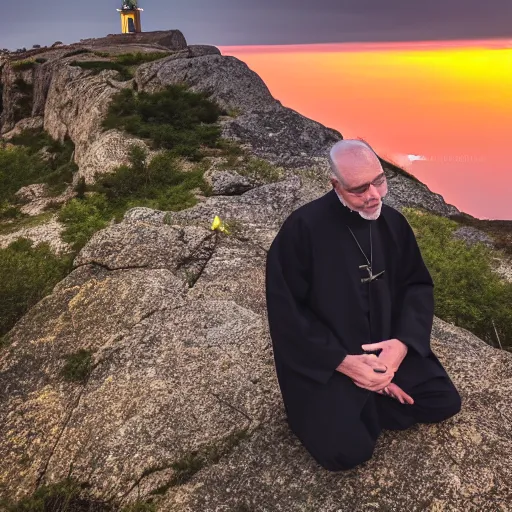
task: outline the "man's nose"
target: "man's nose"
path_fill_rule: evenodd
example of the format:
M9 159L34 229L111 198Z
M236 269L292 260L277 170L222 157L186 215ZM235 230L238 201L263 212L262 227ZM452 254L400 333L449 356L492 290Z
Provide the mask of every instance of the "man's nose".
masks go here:
M379 192L376 187L372 184L370 184L367 194L368 199L380 199L381 197Z

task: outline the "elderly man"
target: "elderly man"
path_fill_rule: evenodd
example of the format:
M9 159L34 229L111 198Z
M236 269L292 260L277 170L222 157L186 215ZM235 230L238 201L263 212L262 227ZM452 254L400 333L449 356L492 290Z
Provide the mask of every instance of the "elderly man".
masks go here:
M296 210L286 219L268 253L266 272L266 292L269 324L277 375L290 428L320 465L331 471L350 469L369 459L382 429L405 429L417 423L441 422L460 411L460 396L441 364L429 347L434 308L432 280L423 260L411 227L401 213L381 201L387 192L386 178L379 160L369 145L359 140L344 140L337 143L330 152L333 190Z

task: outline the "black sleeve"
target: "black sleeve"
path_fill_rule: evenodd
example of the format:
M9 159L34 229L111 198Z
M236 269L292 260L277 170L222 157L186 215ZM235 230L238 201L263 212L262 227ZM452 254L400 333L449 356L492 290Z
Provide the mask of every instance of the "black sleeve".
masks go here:
M308 229L304 221L293 214L285 222L268 252L266 267L266 293L269 327L274 349L281 362L297 372L321 383L326 383L347 354L341 342L332 332L327 325L318 318L307 304L312 270L310 237Z
M393 329L393 336L415 350L424 357L428 356L430 352L430 338L434 313L434 300L433 289L434 285L430 274L424 262L412 228L404 217L402 235L401 239L403 243L399 265L399 278L396 322Z

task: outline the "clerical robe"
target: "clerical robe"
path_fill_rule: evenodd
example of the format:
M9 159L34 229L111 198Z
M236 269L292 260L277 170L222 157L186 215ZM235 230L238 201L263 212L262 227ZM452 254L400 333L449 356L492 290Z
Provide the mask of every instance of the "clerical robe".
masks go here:
M384 204L378 220L367 220L341 203L333 189L323 196L297 209L286 219L268 252L266 271L266 294L269 326L273 346L276 371L290 427L318 462L328 469L347 469L369 458L381 429L387 427L384 415L394 408L389 418L390 428L406 428L416 421L439 421L456 413L460 406L460 399L440 362L431 350L430 339L434 311L433 282L423 260L412 229L403 214ZM364 354L361 345L396 338L408 345L408 353L395 377L395 382L413 395L415 406L401 404L397 401L356 386L351 379L336 370L347 354ZM382 276L370 282L361 282L369 273L360 265L366 265L371 258L373 275L385 270Z

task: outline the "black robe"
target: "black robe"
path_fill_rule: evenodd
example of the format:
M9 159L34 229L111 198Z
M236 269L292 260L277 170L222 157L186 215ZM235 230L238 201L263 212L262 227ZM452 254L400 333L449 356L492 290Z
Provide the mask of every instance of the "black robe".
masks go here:
M430 348L430 336L434 313L433 282L423 260L412 229L403 214L384 204L378 220L366 220L342 204L333 189L323 196L297 209L285 221L268 252L266 270L266 294L269 324L277 375L290 426L302 440L323 434L315 426L322 418L310 418L322 414L322 407L331 408L333 403L320 403L328 393L324 390L336 378L336 396L341 393L343 399L335 405L343 408L343 417L358 416L372 392L357 386L346 376L335 370L347 354L364 354L361 345L396 338L409 346L407 361L401 368L402 379L427 380L437 376L446 378L446 373ZM380 278L370 283L362 283L361 279L369 274L358 267L367 263L346 225L351 228L366 256L370 259L370 223L372 227L373 274L386 270Z

